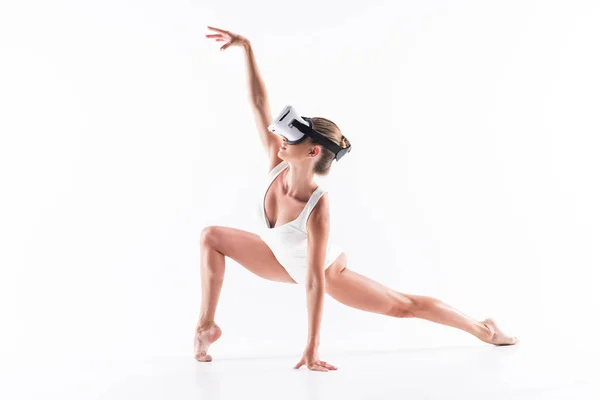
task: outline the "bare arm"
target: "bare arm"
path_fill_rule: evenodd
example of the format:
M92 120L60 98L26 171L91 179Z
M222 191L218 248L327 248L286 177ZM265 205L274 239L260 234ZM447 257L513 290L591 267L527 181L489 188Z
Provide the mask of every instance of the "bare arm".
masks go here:
M294 368L299 368L305 364L309 369L326 372L338 368L320 359L318 352L318 347L320 343L320 334L325 288L325 279L324 268L329 231L329 208L327 194L324 194L311 213L307 222L308 242L308 257L306 290L307 296L308 320L309 329L307 344L301 359Z
M257 65L255 55L251 43L246 39L244 42L245 56L248 75L249 93L249 97L262 144L269 157L269 171L282 161L277 155L278 150L282 143L282 139L278 136L272 133L267 129L273 118L271 113L267 91L263 80Z
M245 53L245 57L248 74L248 80L250 92L249 93L251 104L255 107L261 106L268 102L267 90L257 65L255 55L251 44L248 39L244 39L243 46Z
M282 161L278 156L278 152L283 140L280 136L274 134L268 130L268 126L272 121L272 117L269 105L268 97L265 85L257 65L253 49L249 40L244 36L225 30L208 26L208 28L218 32L214 34L206 35L207 38L213 38L217 41L222 41L226 42L220 49L224 50L231 46L238 46L244 49L246 64L248 73L249 93L249 98L262 144L269 157L269 171Z
M321 324L325 290L325 282L324 267L330 227L329 224L329 211L327 194L324 194L319 201L311 213L307 222L308 242L308 258L306 288L308 316L308 325L309 329L308 334L307 346L311 346L318 347L320 343L320 330Z

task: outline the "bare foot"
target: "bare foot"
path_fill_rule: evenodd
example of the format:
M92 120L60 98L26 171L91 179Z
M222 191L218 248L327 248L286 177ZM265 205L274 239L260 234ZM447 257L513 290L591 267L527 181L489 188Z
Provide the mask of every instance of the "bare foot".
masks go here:
M197 326L194 339L194 351L195 355L194 357L197 361L204 362L208 362L212 361L212 356L207 354L208 347L213 343L220 338L222 332L219 326L215 323L214 323L208 327L198 328Z
M509 336L505 334L500 330L495 322L491 317L486 319L481 322L490 329L491 335L487 340L482 340L488 343L500 346L503 345L513 345L518 343L519 341L518 337Z

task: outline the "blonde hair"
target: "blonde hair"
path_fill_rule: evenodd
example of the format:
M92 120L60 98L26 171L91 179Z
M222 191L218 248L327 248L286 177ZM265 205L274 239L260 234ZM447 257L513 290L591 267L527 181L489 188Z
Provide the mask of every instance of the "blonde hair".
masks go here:
M322 135L326 137L343 148L349 147L350 143L346 137L341 132L338 126L333 122L325 118L319 117L312 117L311 120L313 129ZM328 149L321 145L322 153L314 168L314 173L318 175L324 176L329 173L332 163L335 158L335 154ZM312 144L320 144L315 140L310 138Z

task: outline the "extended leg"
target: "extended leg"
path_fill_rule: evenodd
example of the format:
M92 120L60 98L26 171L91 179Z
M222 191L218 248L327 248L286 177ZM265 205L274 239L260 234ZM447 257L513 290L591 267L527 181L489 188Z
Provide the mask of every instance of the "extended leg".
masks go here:
M326 291L331 297L344 304L362 310L400 318L408 318L413 317L420 318L460 329L473 335L485 342L495 344L514 344L519 340L504 335L498 328L492 318L481 321L475 320L440 300L429 296L421 296L401 293L363 275L344 267L340 268L330 268L326 272Z

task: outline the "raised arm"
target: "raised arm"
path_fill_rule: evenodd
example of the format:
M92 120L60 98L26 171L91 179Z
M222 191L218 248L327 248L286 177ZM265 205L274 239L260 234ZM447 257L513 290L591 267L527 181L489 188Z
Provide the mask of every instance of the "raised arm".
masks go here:
M267 128L272 121L272 116L270 108L267 90L257 65L253 49L251 45L250 41L246 40L244 47L245 48L246 62L248 74L250 93L249 91L250 101L255 118L256 126L258 130L262 144L269 157L269 171L282 161L277 155L283 140L281 137L270 132Z
M306 293L308 317L308 335L306 347L301 360L296 364L295 369L305 364L309 369L323 371L337 368L319 359L318 352L318 347L320 343L320 331L324 301L325 287L325 278L324 267L329 236L330 224L328 196L326 192L319 200L311 213L307 222L308 244L308 258L306 286Z
M242 47L244 50L248 76L249 90L249 99L255 118L256 125L259 132L261 142L269 158L269 171L271 170L282 161L277 155L283 140L280 136L274 134L267 129L272 120L271 110L269 104L267 90L257 65L253 49L251 43L246 37L221 29L208 26L208 28L216 31L216 34L206 35L207 38L214 38L218 41L222 41L226 42L221 48L223 51L232 45Z

